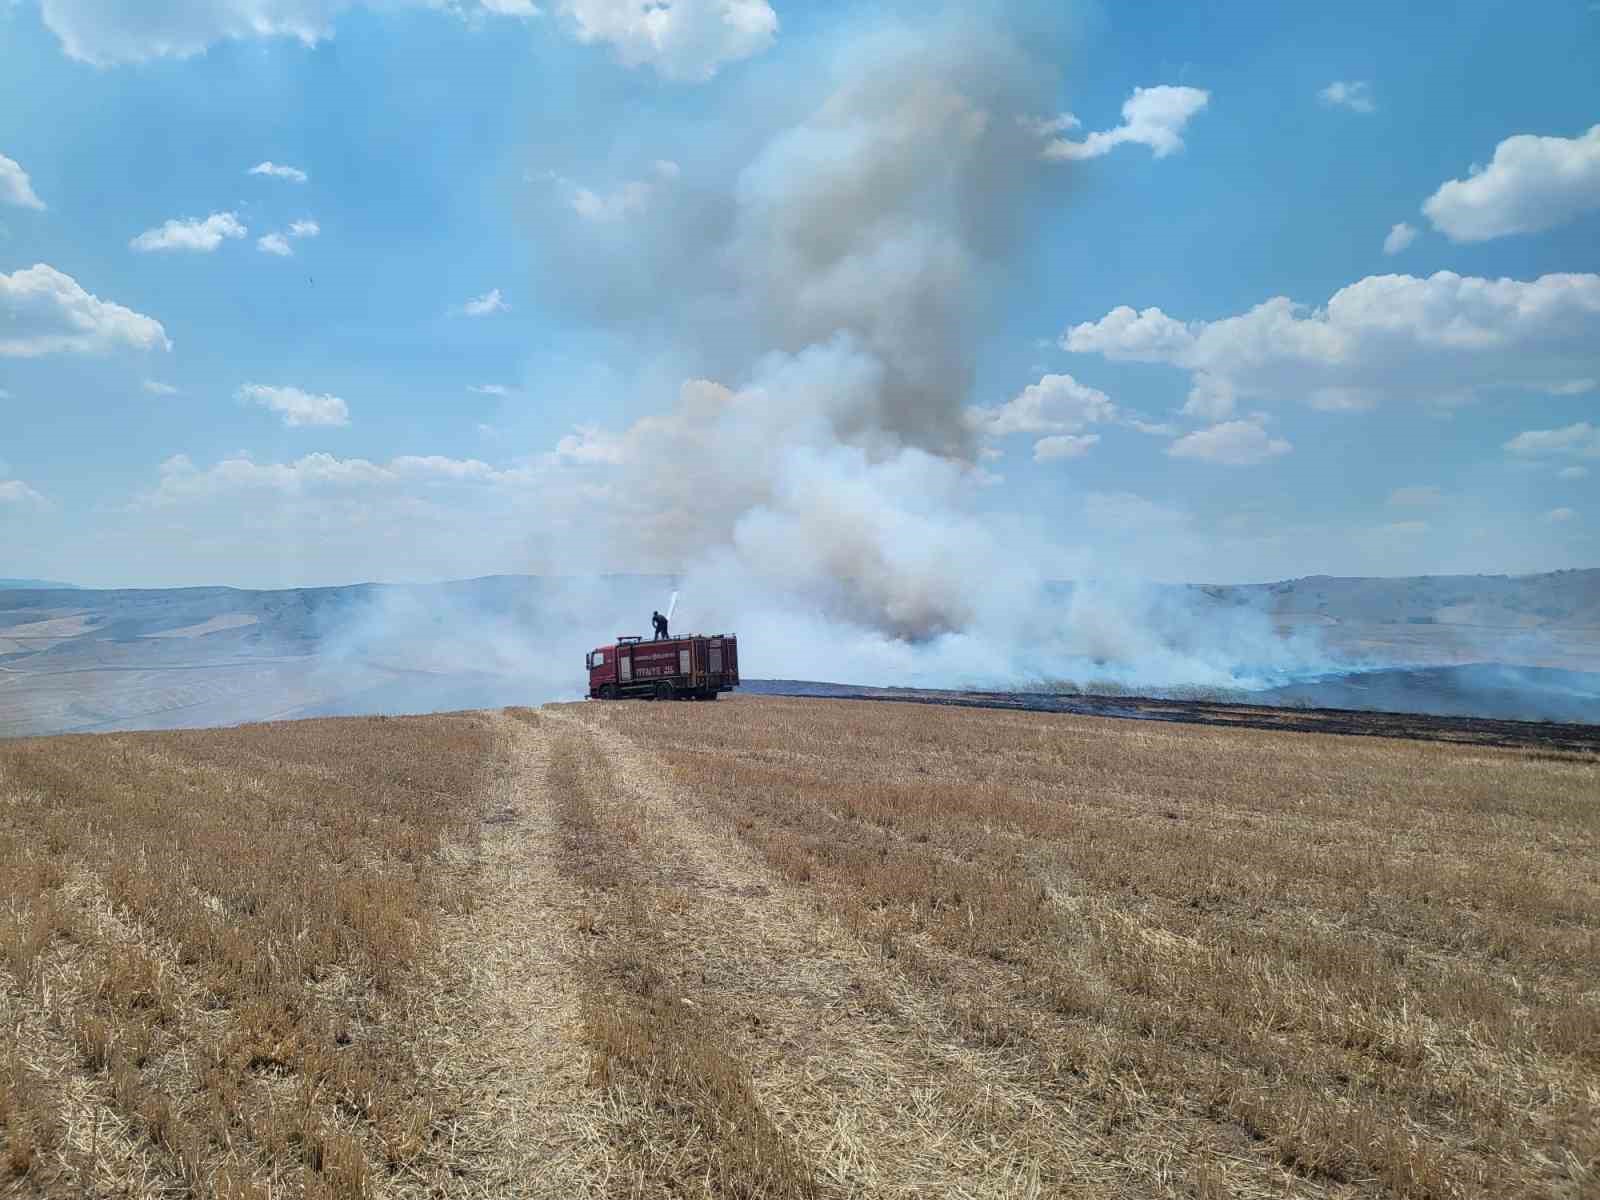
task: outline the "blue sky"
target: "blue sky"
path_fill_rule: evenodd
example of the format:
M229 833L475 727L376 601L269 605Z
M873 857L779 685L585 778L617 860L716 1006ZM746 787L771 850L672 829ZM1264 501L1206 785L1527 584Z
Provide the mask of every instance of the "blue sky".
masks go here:
M842 604L912 612L937 563L1025 556L1039 571L1238 581L1321 573L1524 572L1600 563L1600 6L1582 1L1529 5L1149 6L785 4L784 0L148 0L7 0L0 10L0 573L108 586L270 586L727 563L776 590L887 571L912 582L885 595L852 583Z

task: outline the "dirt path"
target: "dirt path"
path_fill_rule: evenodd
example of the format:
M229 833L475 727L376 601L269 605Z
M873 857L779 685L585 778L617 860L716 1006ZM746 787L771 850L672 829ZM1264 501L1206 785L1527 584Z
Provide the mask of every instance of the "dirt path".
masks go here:
M581 1038L575 933L581 900L555 865L560 842L553 797L546 783L550 736L546 721L500 714L504 750L489 791L483 842L475 859L480 874L481 902L470 914L445 920L441 935L453 988L433 992L424 1042L442 1052L430 1072L462 1091L461 1115L452 1125L449 1160L460 1173L426 1184L454 1196L582 1197L609 1195L613 1166L603 1137L603 1097L587 1083L588 1059Z
M444 928L449 971L460 983L433 999L423 1043L443 1048L435 1071L461 1089L462 1115L451 1124L453 1174L417 1183L446 1196L654 1195L649 1178L619 1144L657 1118L626 1096L593 1085L585 1036L585 964L608 934L582 929L591 898L562 863L561 799L549 781L553 745L576 743L609 782L602 805L629 813L640 834L634 871L642 873L661 960L749 1074L761 1115L788 1140L821 1196L858 1198L1190 1195L1195 1162L1231 1156L1209 1136L1190 1137L1188 1161L1172 1161L1174 1112L1146 1123L1106 1128L1099 1099L1043 1091L1014 1052L965 1038L936 994L918 986L817 903L817 895L776 875L721 817L675 783L664 763L608 726L604 708L549 708L524 720L502 713L505 750L491 788L483 843L475 855L482 904Z
M664 764L611 729L595 730L605 711L546 709L550 721L587 731L589 745L609 757L616 790L646 816L646 836L667 901L659 905L673 949L703 981L696 1001L713 1005L750 1072L765 1115L793 1141L826 1195L855 1197L972 1196L1127 1195L1131 1179L1094 1146L1094 1137L1068 1110L1015 1081L1015 1065L1002 1050L976 1049L956 1035L945 1013L814 903L816 897L778 877L725 823L672 783Z

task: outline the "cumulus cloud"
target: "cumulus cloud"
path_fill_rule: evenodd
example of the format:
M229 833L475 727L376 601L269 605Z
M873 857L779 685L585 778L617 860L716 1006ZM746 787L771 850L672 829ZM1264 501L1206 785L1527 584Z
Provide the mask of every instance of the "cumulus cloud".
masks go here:
M509 310L509 305L505 302L499 289L496 288L465 303L460 310L464 315L475 317L485 316Z
M41 16L69 57L101 67L165 57L184 58L200 54L221 41L257 38L287 38L310 47L333 36L336 17L363 0L140 0L132 4L113 0L41 0ZM487 15L527 16L536 11L530 0L390 0L453 12L472 20Z
M72 277L45 264L40 264L0 276L0 357L33 357L56 353L95 353L121 348L141 349L172 348L159 321L88 293Z
M1079 142L1058 138L1048 143L1042 153L1045 158L1063 160L1095 158L1108 153L1120 144L1138 144L1148 146L1158 159L1184 149L1182 133L1191 118L1207 106L1210 94L1206 90L1183 86L1160 85L1148 88L1138 87L1122 107L1123 124L1110 130L1093 132ZM1078 122L1068 114L1074 125Z
M316 221L309 219L302 219L292 223L286 232L273 232L258 239L257 244L259 251L281 257L293 256L294 251L290 241L308 238L314 238L320 234L320 227Z
M245 237L248 231L232 211L212 214L205 218L186 218L169 220L159 227L145 231L130 241L130 248L140 252L180 251L210 253L217 249L225 239L237 239Z
M0 153L0 201L14 206L42 211L46 207L34 191L28 173L14 160Z
M561 8L573 23L580 42L609 44L627 66L649 65L665 78L699 83L713 77L722 66L761 53L772 44L780 28L777 15L767 0L562 0Z
M969 423L981 436L1000 437L1014 434L1063 433L1077 431L1090 424L1112 420L1117 416L1116 408L1105 393L1082 384L1067 374L1048 374L1004 404L996 406L971 407L967 411Z
M47 503L44 496L21 480L15 479L0 479L0 505L39 507L45 507Z
M297 183L306 183L309 177L305 171L292 166L277 164L269 160L260 163L248 170L248 174L282 179Z
M1600 274L1552 274L1530 281L1474 278L1441 271L1427 278L1398 275L1369 276L1342 289L1317 309L1277 296L1242 314L1213 321L1180 321L1155 308L1117 307L1100 320L1069 327L1060 344L1070 352L1099 354L1112 360L1166 363L1191 372L1188 414L1213 421L1231 415L1241 397L1264 401L1291 399L1330 409L1361 409L1394 397L1414 397L1442 403L1461 403L1492 389L1547 387L1590 375L1600 360Z
M1505 443L1505 449L1513 454L1529 457L1556 456L1572 456L1600 458L1600 427L1584 420L1561 428L1550 430L1531 430L1520 433Z
M1552 523L1565 523L1574 520L1577 516L1576 511L1569 507L1559 507L1544 513L1544 519Z
M497 384L482 384L480 385L469 385L468 390L474 393L502 398L510 397L516 394L513 388Z
M1085 435L1055 435L1042 438L1035 442L1033 452L1034 461L1040 463L1065 459L1082 457L1096 444L1102 439L1096 433Z
M1400 253L1411 245L1417 235L1417 230L1406 222L1394 224L1385 238L1383 245L1383 250L1386 255L1394 255Z
M1319 91L1318 96L1322 103L1331 107L1342 107L1363 114L1370 114L1376 111L1376 105L1373 99L1371 85L1366 81L1334 81Z
M587 221L597 223L619 222L645 211L656 197L659 190L681 177L681 167L671 160L658 160L652 164L650 178L626 181L609 191L597 191L553 172L544 172L540 177L551 181L561 189L571 210Z
M178 394L179 389L164 382L151 379L145 379L142 384L142 390L149 394L161 396L169 396Z
M1434 227L1455 242L1475 242L1516 234L1535 233L1548 230L1600 209L1600 123L1574 138L1520 134L1500 141L1487 168L1474 166L1467 178L1447 181L1422 206Z
M1258 420L1233 420L1189 433L1179 438L1168 447L1166 454L1178 458L1190 458L1230 466L1252 466L1291 452L1293 446L1285 439L1271 437Z
M345 401L336 396L325 394L312 394L293 387L275 387L256 384L247 384L240 387L236 395L239 400L265 408L281 415L285 426L292 427L323 426L344 426L349 424L349 412Z

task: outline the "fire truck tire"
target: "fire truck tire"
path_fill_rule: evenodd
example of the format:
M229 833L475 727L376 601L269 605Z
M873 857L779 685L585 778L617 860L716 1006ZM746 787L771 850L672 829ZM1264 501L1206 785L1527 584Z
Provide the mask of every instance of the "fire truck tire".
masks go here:
M655 690L655 699L661 701L669 701L674 699L674 690L672 684L663 680L657 684Z
M610 684L604 684L600 689L600 698L603 700L612 700L616 699L616 689L614 685Z

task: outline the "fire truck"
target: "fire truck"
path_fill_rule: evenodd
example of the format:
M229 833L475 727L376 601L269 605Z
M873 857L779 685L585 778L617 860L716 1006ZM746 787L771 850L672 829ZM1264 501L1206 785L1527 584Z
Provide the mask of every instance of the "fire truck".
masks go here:
M679 636L652 640L621 636L614 645L603 646L588 653L589 698L609 700L622 698L716 700L720 693L739 686L737 639L733 634Z

